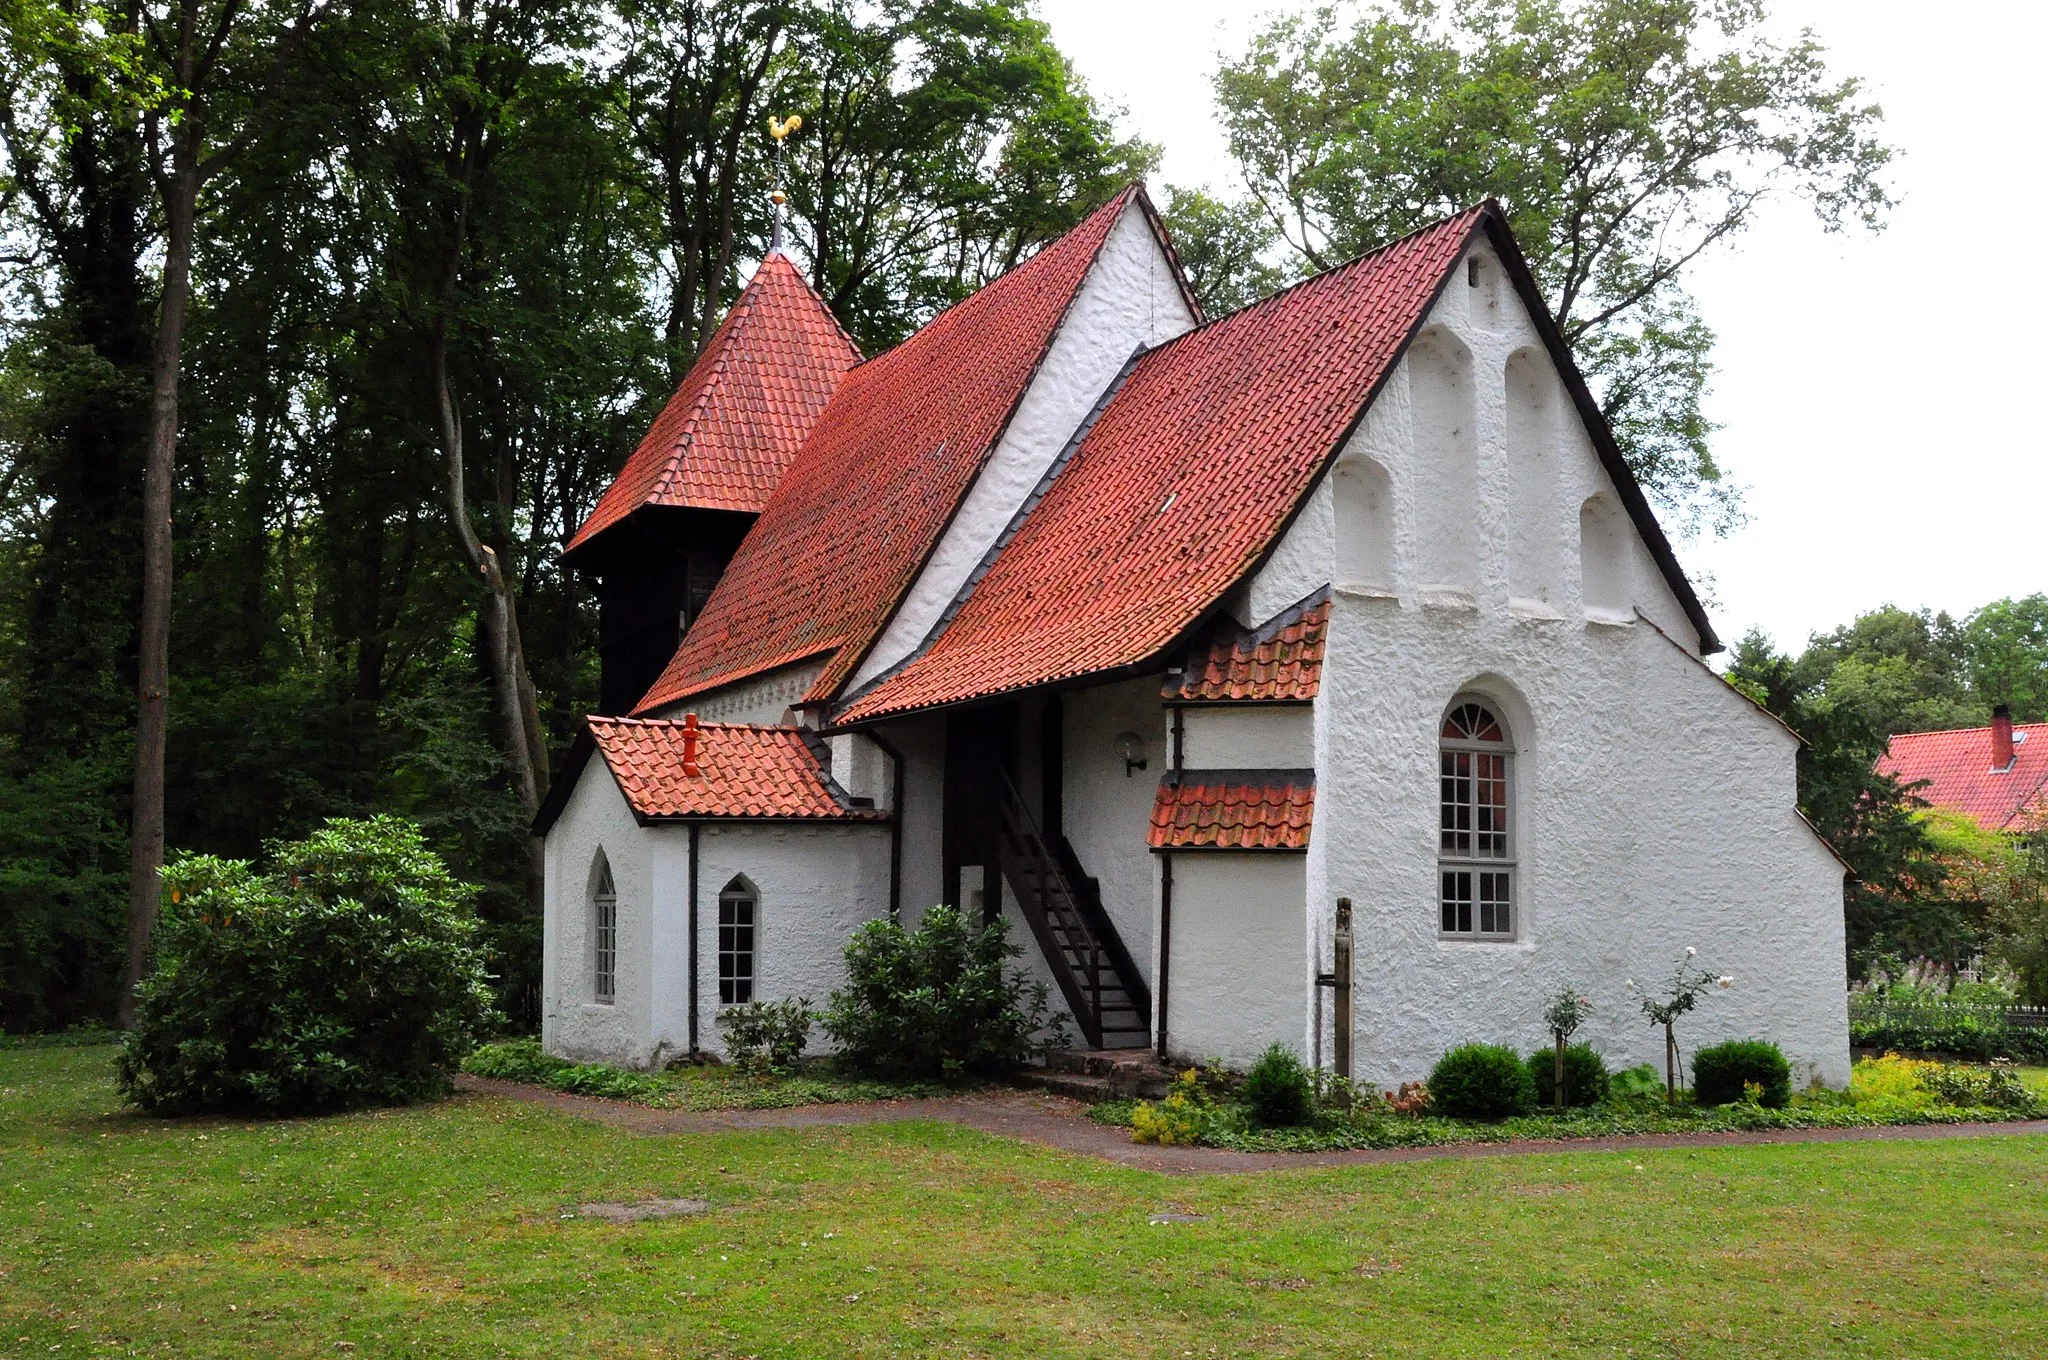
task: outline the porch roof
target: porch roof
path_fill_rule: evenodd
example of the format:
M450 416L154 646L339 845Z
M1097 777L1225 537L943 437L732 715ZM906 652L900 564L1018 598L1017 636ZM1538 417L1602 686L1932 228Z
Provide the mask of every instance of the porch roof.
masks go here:
M1155 798L1148 844L1155 850L1306 850L1311 835L1315 790L1314 772L1306 770L1258 770L1250 771L1184 771L1178 783L1163 782Z

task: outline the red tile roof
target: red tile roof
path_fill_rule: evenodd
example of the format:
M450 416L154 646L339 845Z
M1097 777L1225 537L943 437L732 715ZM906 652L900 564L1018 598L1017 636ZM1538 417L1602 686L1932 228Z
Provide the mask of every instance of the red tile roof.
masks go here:
M572 553L641 507L656 504L759 513L840 382L862 356L824 303L785 254L770 252L631 457L564 551Z
M635 711L648 712L696 693L821 654L833 653L811 695L832 695L886 623L1004 429L1068 307L1123 208L1137 191L1133 186L1013 270L931 321L902 344L850 372L667 668Z
M704 723L698 727L697 776L684 774L684 723L593 716L587 720L594 742L636 815L641 819L710 818L836 820L873 821L886 817L875 809L853 807L827 774L817 750L800 728Z
M1192 703L1309 701L1317 696L1330 608L1327 588L1252 630L1231 630L1218 638L1178 676L1170 671L1161 696L1169 702Z
M2048 815L2048 724L2014 724L2015 758L2010 772L1992 773L1991 727L1893 735L1886 754L1878 763L1878 771L1893 775L1909 786L1925 779L1926 786L1913 791L1931 804L1964 811L1988 829L2028 829Z
M1153 849L1262 850L1305 850L1311 834L1315 789L1311 771L1240 771L1236 772L1187 772L1178 787L1162 784L1155 800L1148 842Z
M1146 661L1174 642L1263 557L1341 446L1420 322L1489 209L1475 208L1155 348L1139 359L1071 458L929 650L855 700L838 718L850 722L986 696Z

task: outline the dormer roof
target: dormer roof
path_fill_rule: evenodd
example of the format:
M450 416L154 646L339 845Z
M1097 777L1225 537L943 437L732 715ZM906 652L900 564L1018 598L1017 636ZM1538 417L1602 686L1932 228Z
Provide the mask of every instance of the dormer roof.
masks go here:
M662 506L760 513L848 371L861 361L859 350L786 254L771 250L641 442L564 551L572 555L643 507Z

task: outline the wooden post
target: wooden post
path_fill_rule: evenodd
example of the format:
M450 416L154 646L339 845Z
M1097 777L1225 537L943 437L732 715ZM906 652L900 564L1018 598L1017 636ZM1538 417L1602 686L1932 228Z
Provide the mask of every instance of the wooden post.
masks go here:
M1350 898L1339 898L1337 902L1333 952L1335 1005L1333 1057L1337 1075L1347 1080L1353 1078L1352 1041L1353 1010L1352 1005L1353 945L1352 904Z

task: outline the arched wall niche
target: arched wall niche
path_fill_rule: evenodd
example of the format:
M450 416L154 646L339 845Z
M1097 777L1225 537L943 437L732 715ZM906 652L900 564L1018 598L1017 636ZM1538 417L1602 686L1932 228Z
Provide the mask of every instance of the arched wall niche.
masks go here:
M1336 584L1368 593L1393 594L1396 590L1393 493L1390 475L1384 466L1371 457L1357 456L1344 459L1335 470L1334 500L1336 551Z
M1447 330L1432 327L1417 338L1408 355L1420 530L1419 575L1423 589L1448 588L1476 593L1478 581L1476 404L1471 351Z
M1504 367L1505 441L1508 486L1509 592L1511 600L1553 612L1562 603L1559 596L1556 425L1555 382L1547 355L1526 347L1512 354Z
M1632 618L1627 535L1630 531L1625 517L1612 499L1603 493L1586 498L1580 509L1580 570L1583 607L1587 618L1605 622L1626 622Z

